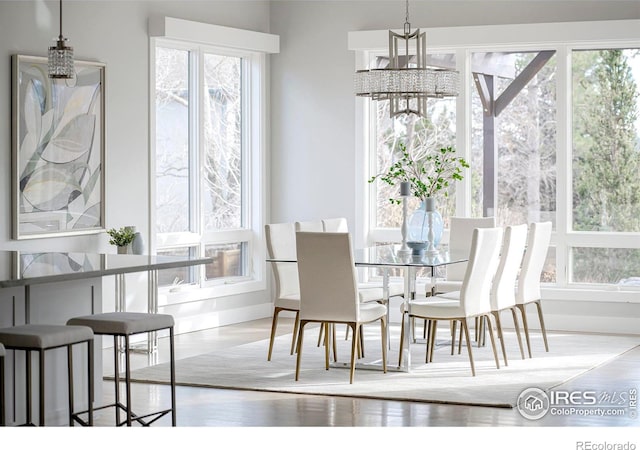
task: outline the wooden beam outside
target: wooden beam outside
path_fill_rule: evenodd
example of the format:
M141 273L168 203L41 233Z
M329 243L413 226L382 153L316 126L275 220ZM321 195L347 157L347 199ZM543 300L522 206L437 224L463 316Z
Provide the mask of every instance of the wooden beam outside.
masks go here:
M511 102L522 90L526 85L544 66L555 53L555 49L548 51L541 51L536 56L509 85L495 101L493 114L497 117Z

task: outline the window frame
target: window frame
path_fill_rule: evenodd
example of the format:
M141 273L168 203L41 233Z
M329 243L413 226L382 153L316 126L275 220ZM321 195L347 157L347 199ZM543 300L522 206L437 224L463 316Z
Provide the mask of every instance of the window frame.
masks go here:
M460 27L426 29L429 53L455 53L457 69L460 73L460 92L456 106L457 148L460 155L470 161L471 101L472 75L470 69L471 54L476 52L497 51L532 51L555 50L557 67L556 101L557 105L556 169L557 173L556 200L556 228L552 234L551 246L556 249L556 283L544 285L544 294L563 299L575 299L575 292L594 291L606 291L613 294L600 300L640 302L637 296L640 287L569 282L572 247L640 248L640 233L618 232L613 233L572 231L572 147L571 55L573 50L628 48L640 48L637 30L640 20L615 20L609 21L508 25ZM367 181L375 172L375 129L371 103L368 99L356 98L356 158L359 168L356 178L356 204L360 205L356 213L356 223L361 234L356 235L356 245L361 247L374 245L378 242L400 241L400 229L381 229L375 227L375 187L367 186ZM387 53L386 30L349 33L348 47L355 52L355 69L365 68L372 55ZM468 176L456 188L456 215L469 216L471 208L471 184ZM448 229L442 238L447 239Z
M266 289L265 252L261 239L266 205L266 138L266 55L262 52L219 46L164 37L150 37L150 44L150 202L150 217L151 231L150 248L152 253L175 248L196 247L198 254L203 255L207 246L225 244L246 243L246 272L245 276L206 279L206 266L200 266L194 269L196 282L179 286L159 286L159 294L182 298L186 295L188 300L221 297L258 291ZM194 97L204 95L204 66L201 62L205 53L242 58L242 173L242 227L238 229L208 231L203 229L202 200L200 193L202 189L200 163L204 155L203 126L192 126L191 122L203 116L203 102ZM189 113L189 127L190 175L197 174L190 181L191 204L190 231L155 234L155 185L156 181L155 148L155 57L156 47L171 48L189 51L190 87L196 86L195 93L191 88L189 95L194 102Z

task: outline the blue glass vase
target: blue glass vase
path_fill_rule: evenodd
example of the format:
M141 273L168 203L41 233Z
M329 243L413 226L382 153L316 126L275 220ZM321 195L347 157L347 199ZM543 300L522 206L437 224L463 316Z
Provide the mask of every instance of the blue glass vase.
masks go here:
M435 199L430 197L421 203L418 209L413 213L409 219L408 228L409 228L408 235L409 241L416 242L426 242L425 254L437 254L437 248L441 240L443 232L443 220L441 215L435 208Z

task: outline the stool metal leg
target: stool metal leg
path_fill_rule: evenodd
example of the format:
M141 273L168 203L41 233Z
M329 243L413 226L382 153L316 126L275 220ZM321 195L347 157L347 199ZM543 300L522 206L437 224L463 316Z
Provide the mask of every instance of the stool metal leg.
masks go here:
M69 422L69 426L73 427L74 425L73 413L74 409L74 401L73 378L73 361L72 354L73 352L72 345L67 345L68 379L68 384Z
M94 340L92 339L87 341L88 347L88 416L89 426L93 426L93 406L95 393L94 392Z
M5 380L4 369L5 371L4 357L0 357L0 426L6 426L5 407L6 409L5 400Z
M43 350L39 350L39 388L39 400L40 410L39 414L40 418L40 426L45 427L45 353Z
M119 355L118 336L114 334L114 366L115 374L114 372L115 394L115 402L116 426L120 426L120 410L119 403L120 405L119 374L120 371L119 366Z
M31 380L32 372L31 351L27 350L26 352L26 390L27 406L26 404L27 424L33 424L32 419L32 401Z
M170 334L170 359L171 381L171 397L172 419L172 426L175 427L176 425L176 402L175 367L174 341L174 328L171 326L169 330Z
M128 427L132 426L131 396L130 366L130 344L129 335L125 335L125 374L126 382L125 380L126 396L127 425Z

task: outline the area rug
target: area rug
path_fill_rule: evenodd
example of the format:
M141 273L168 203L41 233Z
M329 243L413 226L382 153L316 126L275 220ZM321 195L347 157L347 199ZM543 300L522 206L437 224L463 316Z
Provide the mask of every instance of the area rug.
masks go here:
M272 360L267 362L268 340L261 341L176 361L177 385L301 394L312 394L376 399L502 407L514 407L518 396L525 388L534 387L548 390L609 361L639 344L637 337L560 333L549 333L550 352L545 353L540 333L531 335L533 358L521 359L515 335L512 331L505 333L508 361L507 367L500 358L501 368L496 370L489 338L485 347L473 346L476 376L472 376L465 346L460 354L451 355L450 345L445 341L439 341L431 363L425 364L425 345L418 343L411 346L411 372L384 372L372 370L356 369L354 384L349 384L349 371L341 368L324 369L324 349L317 346L318 330L308 329L305 334L299 382L294 381L296 358L289 354L291 334L276 338ZM132 379L137 382L166 384L169 379L169 366L165 363L132 371ZM375 362L381 359L379 328L371 326L365 333L365 356L360 362ZM338 361L348 362L350 353L350 341L344 341L344 331L338 331ZM394 326L389 354L389 367L397 366L399 330ZM438 331L438 338L447 339L447 329Z

